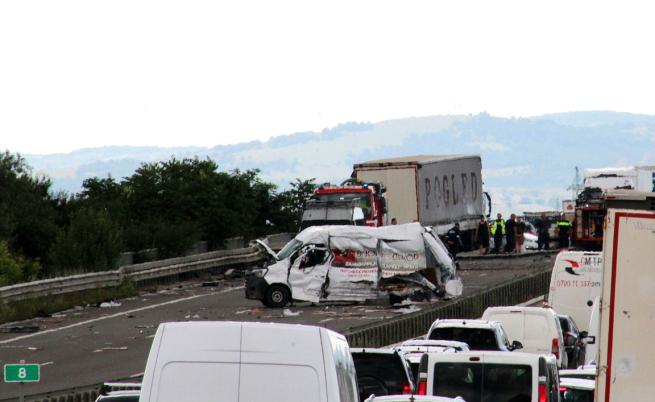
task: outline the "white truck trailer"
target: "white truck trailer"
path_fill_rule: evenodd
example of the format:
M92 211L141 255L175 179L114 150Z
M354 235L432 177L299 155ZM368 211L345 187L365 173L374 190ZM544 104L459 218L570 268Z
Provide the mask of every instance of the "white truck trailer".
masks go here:
M599 188L604 191L615 189L630 189L645 192L655 192L655 166L632 166L628 167L614 167L594 169L584 169L584 188Z
M485 210L485 204L491 206L489 196L482 189L481 157L477 155L417 155L405 157L376 160L355 164L354 171L357 180L363 182L380 182L386 187L387 213L389 220L396 218L398 223L420 222L424 226L430 226L439 235L445 234L455 223L459 223L463 242L470 242L472 233L476 227L481 215L489 215L491 210Z
M655 193L628 191L611 191L606 195L608 211L605 220L606 229L603 244L603 286L600 313L600 332L597 340L598 350L598 377L595 402L622 402L651 400L655 394L655 350L652 333L655 328L655 233Z

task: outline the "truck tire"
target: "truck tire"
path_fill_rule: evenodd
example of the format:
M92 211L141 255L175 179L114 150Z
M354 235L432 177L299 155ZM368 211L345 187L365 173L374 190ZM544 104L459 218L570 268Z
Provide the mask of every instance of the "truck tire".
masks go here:
M291 295L289 290L286 286L278 284L270 285L266 291L264 299L264 303L267 307L276 308L281 308L287 305L291 300Z

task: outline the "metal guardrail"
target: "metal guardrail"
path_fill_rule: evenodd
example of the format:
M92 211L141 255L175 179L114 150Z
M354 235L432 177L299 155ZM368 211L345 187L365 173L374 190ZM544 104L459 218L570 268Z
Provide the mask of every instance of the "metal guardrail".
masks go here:
M263 260L265 255L258 247L253 246L245 248L217 251L138 264L121 267L117 270L92 273L29 282L8 286L0 287L0 301L12 302L52 295L56 295L98 288L119 286L124 279L129 278L136 282L179 275L190 272L195 272L214 268L256 263Z
M0 287L0 302L13 302L32 299L45 296L57 295L92 289L117 286L127 278L139 282L216 268L255 263L265 260L266 254L258 247L253 245L249 247L209 252L137 264L122 266L116 270L82 274L29 282L8 286ZM275 249L279 249L294 236L290 233L282 233L267 236L266 241Z
M469 296L453 300L440 305L425 309L399 317L357 327L343 332L351 347L382 347L424 335L434 321L439 318L479 318L488 306L508 306L515 305L544 294L548 292L550 281L551 272L547 271L514 280L494 288L479 292Z

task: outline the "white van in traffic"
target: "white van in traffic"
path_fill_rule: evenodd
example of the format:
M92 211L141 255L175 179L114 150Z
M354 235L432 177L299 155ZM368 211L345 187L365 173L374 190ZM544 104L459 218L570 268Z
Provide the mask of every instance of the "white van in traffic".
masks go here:
M203 402L358 402L357 381L353 362L346 339L341 335L323 328L299 325L265 323L227 322L180 322L160 324L152 343L143 379L140 402L178 402L182 401Z
M601 295L602 287L603 263L602 252L563 251L558 254L552 271L548 300L549 305L560 314L570 315L581 331L589 331L589 324L592 308L593 300Z
M506 402L512 401L543 402L559 402L559 383L556 362L554 356L516 352L510 353L493 351L495 352L473 352L425 354L422 358L419 371L418 387L419 395L437 395L447 397L460 397L467 401L483 401Z
M563 335L558 318L554 310L549 308L511 306L513 307L490 307L486 309L482 317L483 320L491 320L500 322L508 337L521 343L523 352L541 354L554 354L558 362L558 367L567 368L567 357L564 351Z

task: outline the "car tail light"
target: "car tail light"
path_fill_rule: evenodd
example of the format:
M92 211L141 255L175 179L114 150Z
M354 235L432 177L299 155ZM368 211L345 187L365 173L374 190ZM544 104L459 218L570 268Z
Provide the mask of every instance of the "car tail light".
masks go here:
M548 394L547 385L545 384L540 383L538 386L538 402L547 402L548 400Z
M423 379L421 380L419 380L418 386L417 395L427 395L427 380Z
M560 386L559 388L559 392L562 393L564 393L568 391L568 388L564 386Z
M552 343L552 345L551 354L552 352L559 361L560 350L559 347L559 342L557 338L553 338Z
M402 387L402 394L412 394L412 388L409 384L405 383Z

